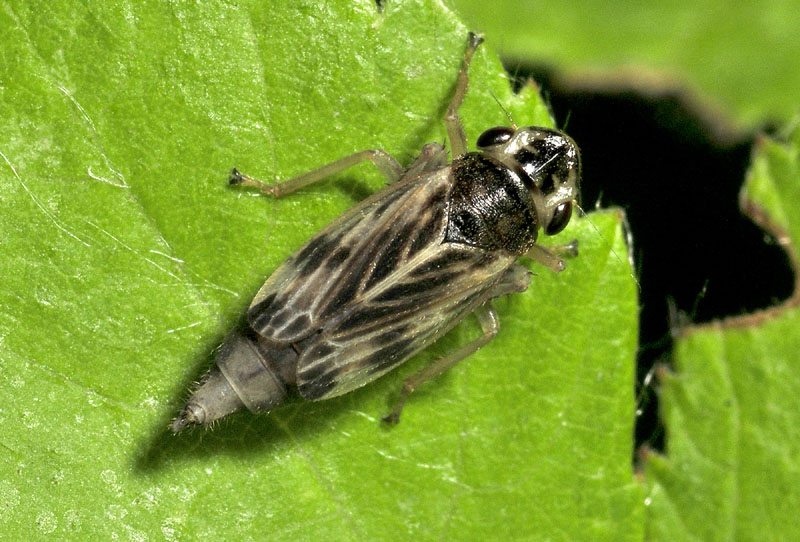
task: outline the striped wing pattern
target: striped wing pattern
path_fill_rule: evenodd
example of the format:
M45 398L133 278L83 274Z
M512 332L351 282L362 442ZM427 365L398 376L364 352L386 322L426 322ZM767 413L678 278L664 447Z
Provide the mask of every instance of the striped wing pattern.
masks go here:
M491 254L471 247L439 244L430 246L416 259L382 282L380 287L369 291L347 310L326 324L319 336L308 344L298 360L297 383L300 394L308 400L323 399L343 394L376 379L436 340L487 299L492 289L515 258L509 255Z
M400 181L391 185L349 210L321 231L278 268L259 291L248 311L249 325L263 337L277 346L283 346L300 341L320 330L332 318L344 311L368 291L440 238L444 225L448 189L447 176L444 172L419 177L409 182Z
M444 242L451 185L445 169L413 179L398 181L345 213L315 236L272 275L255 298L248 312L249 323L256 332L278 347L304 341L297 367L297 383L300 394L310 401L340 395L374 380L435 340L487 299L491 288L514 261L514 256Z

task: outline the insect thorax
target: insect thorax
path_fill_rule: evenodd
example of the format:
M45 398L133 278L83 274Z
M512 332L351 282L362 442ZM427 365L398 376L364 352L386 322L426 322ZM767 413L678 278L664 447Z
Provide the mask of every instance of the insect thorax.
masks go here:
M505 250L519 255L528 251L536 240L539 224L530 191L515 172L491 157L479 152L465 154L452 162L453 187L451 193L447 230L445 239L450 242L462 243L487 250Z

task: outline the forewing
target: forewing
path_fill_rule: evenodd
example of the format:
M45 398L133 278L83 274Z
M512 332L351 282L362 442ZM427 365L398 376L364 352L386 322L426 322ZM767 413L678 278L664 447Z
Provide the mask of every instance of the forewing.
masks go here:
M309 343L298 359L297 382L300 395L309 400L324 399L345 393L376 379L440 337L487 299L491 290L514 260L513 256L500 253L490 253L467 246L444 244L431 244L411 263L396 270L346 312L329 321L316 339Z
M248 311L248 319L252 328L263 337L279 346L300 341L321 329L338 314L348 311L351 305L360 303L360 299L396 269L417 258L419 253L441 236L444 226L449 187L447 169L427 172L393 183L345 213L320 232L276 270L258 293Z

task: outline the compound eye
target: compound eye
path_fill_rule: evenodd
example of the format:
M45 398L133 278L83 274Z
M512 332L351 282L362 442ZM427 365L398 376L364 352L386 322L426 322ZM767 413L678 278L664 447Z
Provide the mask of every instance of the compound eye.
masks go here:
M566 227L570 220L572 212L572 206L570 202L565 202L558 205L554 211L551 219L545 229L545 235L554 235L562 231Z
M498 126L489 129L483 132L478 138L476 144L478 147L483 148L504 143L510 140L514 133L514 130L508 127Z

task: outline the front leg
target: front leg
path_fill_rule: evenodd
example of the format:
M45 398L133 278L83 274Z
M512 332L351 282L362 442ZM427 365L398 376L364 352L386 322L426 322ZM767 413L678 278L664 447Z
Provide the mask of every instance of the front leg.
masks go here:
M578 241L576 239L571 242L564 245L559 245L547 248L541 246L536 243L524 256L532 259L555 272L562 272L566 267L566 263L561 256L568 257L575 257L578 253Z

